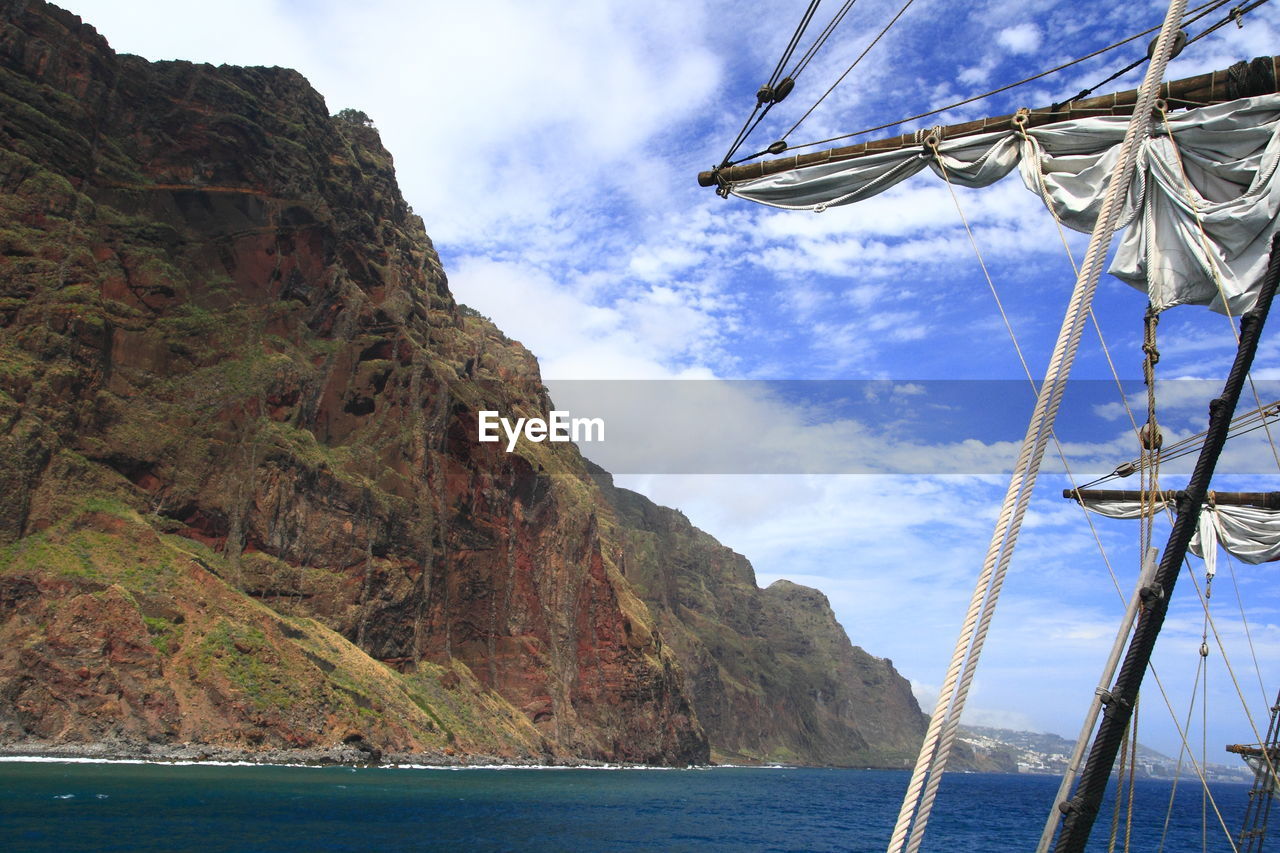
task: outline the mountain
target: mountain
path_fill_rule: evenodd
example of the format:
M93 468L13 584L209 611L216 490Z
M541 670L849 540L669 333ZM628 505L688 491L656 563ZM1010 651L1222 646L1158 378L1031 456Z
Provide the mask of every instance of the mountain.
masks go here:
M977 726L961 726L959 740L973 750L978 765L1002 772L1017 772L1061 776L1068 767L1075 743L1056 734ZM1179 761L1139 743L1137 749L1136 776L1143 778L1175 779L1196 777L1189 760ZM1208 762L1202 766L1207 778L1212 781L1253 782L1253 773L1244 764Z
M423 224L404 201L376 129L357 109L334 114L296 71L160 62L119 54L76 16L35 0L0 5L0 587L0 745L120 745L125 752L185 744L235 750L341 750L463 760L704 763L712 754L805 763L899 763L922 716L893 667L851 647L820 593L786 583L758 591L746 562L668 511L615 488L569 444L521 441L514 451L476 440L479 411L545 418L552 407L532 354L455 301ZM724 600L669 594L698 586Z
M908 766L918 750L926 722L906 682L888 662L852 645L822 592L783 580L758 589L751 563L691 524L681 512L657 505L640 494L616 487L607 471L588 465L622 527L621 569L654 616L658 629L685 667L694 704L719 760L845 765Z

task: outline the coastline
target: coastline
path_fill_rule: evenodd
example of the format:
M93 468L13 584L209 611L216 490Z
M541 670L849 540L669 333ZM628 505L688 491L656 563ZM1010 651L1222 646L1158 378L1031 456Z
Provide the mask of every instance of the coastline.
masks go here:
M723 760L693 765L630 764L581 758L558 758L550 755L528 756L502 756L486 754L450 754L443 752L382 752L362 740L322 747L274 748L251 749L203 743L155 743L113 739L86 743L56 743L40 740L24 740L0 744L0 762L136 763L225 766L247 766L451 769L563 769L642 770L773 769L905 770L909 768L869 765L813 765L741 760ZM968 769L953 771L961 773L974 772Z
M45 741L22 741L0 745L0 762L42 761L197 764L228 765L389 767L408 766L448 769L471 768L596 768L629 766L581 759L567 760L544 756L522 758L479 754L469 755L449 755L441 752L421 753L384 753L363 743L317 747L248 749L208 744L164 744L105 741L89 743L52 743Z

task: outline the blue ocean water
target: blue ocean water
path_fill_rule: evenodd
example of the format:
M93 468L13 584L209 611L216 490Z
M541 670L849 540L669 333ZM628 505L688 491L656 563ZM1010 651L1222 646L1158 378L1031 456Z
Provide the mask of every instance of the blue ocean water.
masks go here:
M883 851L908 777L904 771L744 768L674 770L337 768L28 762L0 762L0 849L19 851L732 851ZM949 773L942 786L924 849L935 851L1032 850L1058 781L1049 777ZM1183 782L1179 789L1165 851L1230 850L1221 829L1211 825L1206 848L1201 845L1202 797L1196 784ZM1132 850L1155 851L1159 848L1172 783L1139 782ZM1229 829L1238 831L1249 787L1227 784L1212 787ZM1105 850L1109 816L1102 819L1090 849Z

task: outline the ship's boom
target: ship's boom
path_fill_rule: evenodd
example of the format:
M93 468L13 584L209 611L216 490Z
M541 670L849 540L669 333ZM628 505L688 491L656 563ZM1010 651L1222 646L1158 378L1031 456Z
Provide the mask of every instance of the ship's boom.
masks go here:
M1239 63L1229 68L1162 84L1160 96L1169 110L1202 106L1277 92L1277 71L1280 67L1280 56L1270 56ZM920 144L921 134L912 132L890 138L809 153L738 165L698 173L698 183L705 187L731 184L810 166L856 159L867 154L897 150ZM1087 117L1132 115L1139 91L1133 89L1116 93L1022 112L1027 128ZM937 128L932 132L941 140L1012 129L1019 112Z

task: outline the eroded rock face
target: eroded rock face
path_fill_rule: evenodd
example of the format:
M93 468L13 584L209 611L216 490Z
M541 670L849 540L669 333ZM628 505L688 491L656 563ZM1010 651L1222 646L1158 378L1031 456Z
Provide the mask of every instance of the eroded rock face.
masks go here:
M550 407L532 355L454 301L423 224L405 204L376 131L358 112L331 114L300 74L285 69L216 67L118 56L79 18L37 1L0 4L0 689L0 742L205 744L233 748L345 748L521 760L592 759L672 764L707 761L709 732L718 755L738 760L895 765L919 743L923 719L893 666L850 645L821 593L783 582L760 591L749 564L675 513L614 486L566 444L521 444L514 453L475 441L478 411L545 417Z
M680 666L655 637L647 610L620 576L597 518L598 493L573 447L527 446L514 453L474 442L478 410L544 416L549 407L534 360L524 349L455 304L421 220L407 209L376 131L357 114L334 116L301 76L287 69L217 67L116 56L92 28L53 6L7 3L0 12L0 360L0 542L11 545L6 577L45 589L84 568L40 564L33 551L59 539L90 498L110 500L117 514L205 548L216 582L289 616L312 618L405 676L460 662L492 696L519 710L549 755L663 763L705 762L708 744L688 701ZM94 718L129 735L164 738L186 736L179 710L197 706L162 686L175 654L143 641L145 622L74 587L55 597L67 610L50 622L24 598L0 605L7 630L48 650L27 662L6 656L4 736L95 736ZM109 595L136 596L141 582L110 559L109 533L86 558ZM254 725L283 743L330 723L258 710ZM89 688L68 692L66 668L102 656L109 645L110 674L90 669ZM63 668L15 687L19 669ZM272 667L272 656L256 645L240 652ZM156 686L137 699L125 674ZM56 703L65 721L38 721ZM210 722L209 738L238 739ZM181 611L187 595L179 583L172 592ZM222 709L239 701L233 680Z
M783 580L758 589L751 563L691 524L682 514L628 490L615 487L609 474L591 465L602 492L617 513L626 576L651 609L661 633L685 665L694 704L718 758L731 761L771 761L852 766L907 766L915 758L927 724L907 682L887 659L877 658L852 645L822 592Z

